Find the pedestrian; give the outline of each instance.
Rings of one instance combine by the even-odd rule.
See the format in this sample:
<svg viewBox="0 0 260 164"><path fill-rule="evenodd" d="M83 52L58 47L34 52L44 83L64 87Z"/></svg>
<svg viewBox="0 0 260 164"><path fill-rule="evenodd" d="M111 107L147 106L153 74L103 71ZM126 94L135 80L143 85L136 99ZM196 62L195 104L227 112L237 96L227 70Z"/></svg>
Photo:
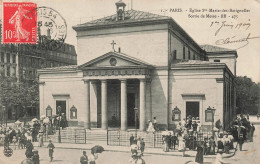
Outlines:
<svg viewBox="0 0 260 164"><path fill-rule="evenodd" d="M133 143L134 145L134 137L132 133L129 140L130 140L130 147Z"/></svg>
<svg viewBox="0 0 260 164"><path fill-rule="evenodd" d="M257 114L257 120L259 120L260 114Z"/></svg>
<svg viewBox="0 0 260 164"><path fill-rule="evenodd" d="M185 139L181 137L179 139L179 144L178 151L183 152L183 156L182 154L183 158L185 155L185 148L186 150L185 143Z"/></svg>
<svg viewBox="0 0 260 164"><path fill-rule="evenodd" d="M40 164L39 155L37 150L34 150L33 153L32 160L34 163L35 164Z"/></svg>
<svg viewBox="0 0 260 164"><path fill-rule="evenodd" d="M130 161L129 159L129 164L136 164L137 160L137 153L133 153L135 154L132 154Z"/></svg>
<svg viewBox="0 0 260 164"><path fill-rule="evenodd" d="M143 157L144 148L145 150L145 144L144 139L143 137L140 141L140 146L141 154Z"/></svg>
<svg viewBox="0 0 260 164"><path fill-rule="evenodd" d="M26 150L25 154L27 158L31 158L33 156L33 152L32 151L34 148L33 144L32 144L30 139L29 139L26 144Z"/></svg>
<svg viewBox="0 0 260 164"><path fill-rule="evenodd" d="M177 137L175 132L174 132L171 138L172 142L171 141L172 145L171 147L173 147L174 151L177 143Z"/></svg>
<svg viewBox="0 0 260 164"><path fill-rule="evenodd" d="M137 154L137 159L136 164L145 164L144 158L143 160L141 156L143 156L141 154Z"/></svg>
<svg viewBox="0 0 260 164"><path fill-rule="evenodd" d="M54 161L53 160L53 154L55 146L54 145L51 140L49 140L49 144L48 144L47 148L49 148L49 152L50 162Z"/></svg>
<svg viewBox="0 0 260 164"><path fill-rule="evenodd" d="M156 118L155 116L153 119L153 125L155 126L153 126L155 130L156 131L160 130L159 129Z"/></svg>
<svg viewBox="0 0 260 164"><path fill-rule="evenodd" d="M132 155L133 154L137 154L137 152L138 148L136 144L132 144L130 147Z"/></svg>
<svg viewBox="0 0 260 164"><path fill-rule="evenodd" d="M86 155L86 151L83 151L83 154L80 158L80 163L83 164L88 164L88 156Z"/></svg>
<svg viewBox="0 0 260 164"><path fill-rule="evenodd" d="M95 160L96 161L97 158L98 160L98 155L96 153L95 154L93 150L91 150L91 154L89 158L89 164L96 164Z"/></svg>
<svg viewBox="0 0 260 164"><path fill-rule="evenodd" d="M242 147L244 142L244 139L242 134L239 135L241 136L239 136L237 145L239 145L239 150L242 151ZM237 146L236 147L237 149Z"/></svg>
<svg viewBox="0 0 260 164"><path fill-rule="evenodd" d="M38 142L38 146L40 147L44 146L43 139L43 134L44 136L43 131L39 131L38 136L39 136L38 139L39 137Z"/></svg>
<svg viewBox="0 0 260 164"><path fill-rule="evenodd" d="M253 142L253 137L255 129L255 127L252 123L251 125L251 127L250 131L251 135L249 136L251 136L250 141Z"/></svg>
<svg viewBox="0 0 260 164"><path fill-rule="evenodd" d="M195 160L195 162L199 163L203 163L203 145L200 141L197 146L197 152Z"/></svg>

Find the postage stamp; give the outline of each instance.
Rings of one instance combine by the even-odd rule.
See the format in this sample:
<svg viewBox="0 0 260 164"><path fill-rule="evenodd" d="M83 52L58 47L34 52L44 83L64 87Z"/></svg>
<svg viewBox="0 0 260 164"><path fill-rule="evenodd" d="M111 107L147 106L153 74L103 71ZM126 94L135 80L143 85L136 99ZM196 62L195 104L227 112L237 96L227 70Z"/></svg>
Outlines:
<svg viewBox="0 0 260 164"><path fill-rule="evenodd" d="M37 42L37 15L36 17L32 17L26 13L38 7L36 3L20 2L3 2L3 28L2 35L3 33L2 42L5 43L27 43L36 44Z"/></svg>

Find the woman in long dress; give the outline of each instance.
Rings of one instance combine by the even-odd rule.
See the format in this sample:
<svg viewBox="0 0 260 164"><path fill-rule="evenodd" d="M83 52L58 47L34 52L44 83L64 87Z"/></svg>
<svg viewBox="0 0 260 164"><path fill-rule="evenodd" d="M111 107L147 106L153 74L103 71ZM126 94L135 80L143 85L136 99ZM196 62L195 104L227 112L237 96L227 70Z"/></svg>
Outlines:
<svg viewBox="0 0 260 164"><path fill-rule="evenodd" d="M155 132L154 126L152 122L150 120L148 124L147 132Z"/></svg>
<svg viewBox="0 0 260 164"><path fill-rule="evenodd" d="M185 151L186 147L185 144L185 140L182 136L181 138L180 136L179 141L178 151L183 152L183 158L185 155Z"/></svg>

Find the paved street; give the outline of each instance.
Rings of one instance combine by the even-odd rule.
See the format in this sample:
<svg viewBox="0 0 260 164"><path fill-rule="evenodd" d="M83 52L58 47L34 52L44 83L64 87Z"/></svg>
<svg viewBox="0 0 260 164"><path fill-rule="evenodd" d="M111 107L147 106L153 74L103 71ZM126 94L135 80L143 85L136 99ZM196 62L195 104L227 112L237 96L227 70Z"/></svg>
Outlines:
<svg viewBox="0 0 260 164"><path fill-rule="evenodd" d="M259 155L260 149L259 147L260 143L260 125L255 125L256 129L254 137L254 142L248 142L243 145L243 151L237 151L235 155L229 158L224 159L229 163L240 164L250 163L251 164L255 164L259 163L260 159ZM57 163L68 164L79 164L79 159L82 153L82 149L76 148L78 149L71 149L67 148L56 148L54 154L54 159L53 164ZM173 164L171 163L182 164L186 163L189 161L194 161L195 157L185 157L168 155L152 154L145 154L144 158L147 164ZM97 160L97 164L127 164L130 157L130 152L118 152L106 151L99 155L99 159ZM14 154L10 157L6 157L0 152L0 164L20 164L23 159L25 159L25 149L21 150L14 150ZM48 153L48 148L40 148L36 147L39 151L40 157L40 164L49 164ZM205 163L209 163L209 164L214 162L214 158L204 158ZM86 150L89 155L91 150ZM3 148L2 146L0 151L3 152ZM188 162L191 163L193 162Z"/></svg>

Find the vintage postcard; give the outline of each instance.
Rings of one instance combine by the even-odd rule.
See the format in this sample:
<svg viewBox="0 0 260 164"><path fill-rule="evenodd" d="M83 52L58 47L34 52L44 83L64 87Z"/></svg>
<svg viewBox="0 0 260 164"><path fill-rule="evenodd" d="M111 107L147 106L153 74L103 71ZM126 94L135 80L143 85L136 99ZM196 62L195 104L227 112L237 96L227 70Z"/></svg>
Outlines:
<svg viewBox="0 0 260 164"><path fill-rule="evenodd" d="M69 164L175 164L199 163L216 164L224 163L255 164L260 163L260 43L260 0L254 0L94 0L0 0L0 149L0 164L48 164L52 163Z"/></svg>

